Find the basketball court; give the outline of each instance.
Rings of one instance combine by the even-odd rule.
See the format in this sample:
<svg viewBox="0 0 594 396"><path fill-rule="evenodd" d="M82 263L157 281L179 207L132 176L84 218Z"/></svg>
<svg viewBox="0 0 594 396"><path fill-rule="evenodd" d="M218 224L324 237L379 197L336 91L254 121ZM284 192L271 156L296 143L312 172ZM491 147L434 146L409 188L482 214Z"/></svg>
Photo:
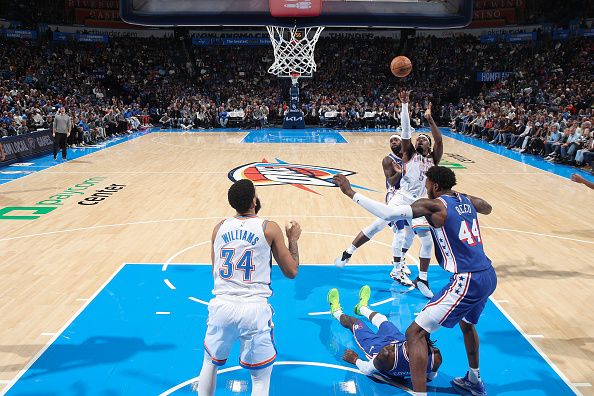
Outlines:
<svg viewBox="0 0 594 396"><path fill-rule="evenodd" d="M206 314L212 283L209 266L211 230L220 219L234 214L225 198L232 179L243 177L254 179L263 205L261 215L282 224L294 218L304 227L300 243L302 267L295 281L284 279L275 265L273 273L275 339L278 351L271 387L272 395L323 394L396 395L410 393L410 382L394 383L374 382L340 359L345 348L357 349L349 332L330 317L325 297L329 288L339 288L346 313L351 311L363 283L372 286L372 303L402 329L410 323L426 301L418 292L393 283L388 275L391 237L389 230L382 231L374 241L357 251L347 268L340 270L330 264L372 218L327 181L336 172L346 173L361 192L382 201L385 187L380 161L387 152L390 131L353 132L313 129L294 131L273 130L188 132L153 130L105 146L79 150L67 163L53 163L47 158L33 159L28 165L1 168L2 178L13 178L0 186L4 215L26 218L1 220L3 261L0 342L0 392L10 395L147 395L190 394L202 362ZM482 375L491 394L558 395L592 392L594 366L591 358L594 321L584 308L593 297L591 267L594 239L590 228L594 221L593 211L575 212L575 208L588 208L594 193L568 180L566 168L525 156L506 158L475 141L463 142L446 130L444 163L456 170L458 190L481 196L493 205L493 214L480 217L485 248L498 273L499 285L479 324ZM445 359L437 379L429 387L430 394L455 394L449 380L466 372L467 364L460 330L441 329L434 335ZM218 394L249 395L249 375L237 365L237 347L218 376ZM429 279L434 291L447 282L448 275L437 266L430 266ZM407 259L415 276L418 245L416 240ZM102 200L88 198L113 188Z"/></svg>

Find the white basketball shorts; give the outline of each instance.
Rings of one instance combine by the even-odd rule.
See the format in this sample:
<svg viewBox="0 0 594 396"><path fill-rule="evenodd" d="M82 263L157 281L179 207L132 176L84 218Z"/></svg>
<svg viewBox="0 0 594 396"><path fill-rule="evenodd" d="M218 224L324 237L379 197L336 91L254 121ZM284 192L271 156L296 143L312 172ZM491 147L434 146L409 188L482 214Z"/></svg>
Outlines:
<svg viewBox="0 0 594 396"><path fill-rule="evenodd" d="M412 199L405 196L397 192L390 200L388 203L388 206L411 205L416 201L416 199ZM410 225L415 232L422 231L430 231L430 226L428 222L425 217L419 217L413 219Z"/></svg>
<svg viewBox="0 0 594 396"><path fill-rule="evenodd" d="M259 298L255 300L217 296L210 301L208 307L209 313L207 323L207 330L204 342L205 349L212 359L213 364L220 366L225 364L233 345L238 339L241 343L240 366L249 369L259 369L270 366L276 359L276 349L274 341L272 317L273 311L266 299Z"/></svg>

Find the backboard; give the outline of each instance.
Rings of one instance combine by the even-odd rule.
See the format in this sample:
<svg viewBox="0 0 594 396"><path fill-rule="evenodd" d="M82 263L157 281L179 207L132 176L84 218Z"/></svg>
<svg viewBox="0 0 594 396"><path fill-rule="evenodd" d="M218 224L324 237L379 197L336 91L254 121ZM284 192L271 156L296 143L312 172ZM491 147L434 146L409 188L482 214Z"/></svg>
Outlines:
<svg viewBox="0 0 594 396"><path fill-rule="evenodd" d="M120 0L120 11L122 19L128 23L153 26L263 26L268 25L294 27L318 26L345 27L431 28L440 29L464 27L472 21L472 0Z"/></svg>

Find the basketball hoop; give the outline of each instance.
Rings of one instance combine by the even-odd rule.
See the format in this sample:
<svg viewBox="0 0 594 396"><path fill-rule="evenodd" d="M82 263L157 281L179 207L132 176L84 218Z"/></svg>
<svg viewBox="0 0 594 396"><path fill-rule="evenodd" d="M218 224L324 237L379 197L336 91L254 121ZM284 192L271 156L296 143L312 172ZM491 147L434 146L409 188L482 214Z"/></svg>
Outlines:
<svg viewBox="0 0 594 396"><path fill-rule="evenodd" d="M267 71L279 77L290 77L295 85L299 77L311 77L317 68L314 58L314 54L315 46L324 27L291 28L275 26L266 26L273 46L275 60L272 66Z"/></svg>

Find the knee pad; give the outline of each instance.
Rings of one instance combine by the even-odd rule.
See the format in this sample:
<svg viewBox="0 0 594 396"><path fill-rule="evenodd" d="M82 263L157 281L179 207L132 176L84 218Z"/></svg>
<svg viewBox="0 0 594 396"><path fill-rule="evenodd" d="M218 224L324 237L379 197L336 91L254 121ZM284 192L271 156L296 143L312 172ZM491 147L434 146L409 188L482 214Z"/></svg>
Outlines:
<svg viewBox="0 0 594 396"><path fill-rule="evenodd" d="M402 257L402 251L404 243L404 231L402 230L396 230L393 236L392 245L392 246L393 257Z"/></svg>
<svg viewBox="0 0 594 396"><path fill-rule="evenodd" d="M403 249L407 249L406 250L410 249L414 239L415 233L412 228L413 227L408 226L403 230L405 231L404 236Z"/></svg>
<svg viewBox="0 0 594 396"><path fill-rule="evenodd" d="M431 258L431 254L433 246L433 241L429 231L423 231L418 234L421 241L421 247L419 255L420 258L424 258L428 259Z"/></svg>

